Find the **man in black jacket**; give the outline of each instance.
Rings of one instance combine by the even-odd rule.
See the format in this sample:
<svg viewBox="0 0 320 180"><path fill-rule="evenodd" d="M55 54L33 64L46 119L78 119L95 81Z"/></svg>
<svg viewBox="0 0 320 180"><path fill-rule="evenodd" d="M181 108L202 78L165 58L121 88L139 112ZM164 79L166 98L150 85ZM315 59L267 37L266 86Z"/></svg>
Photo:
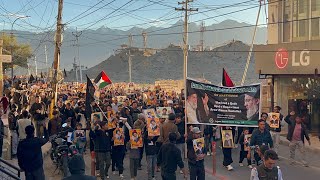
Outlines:
<svg viewBox="0 0 320 180"><path fill-rule="evenodd" d="M45 138L42 138L34 137L34 132L35 128L31 125L30 125L25 128L25 130L27 135L26 139L23 140L19 142L17 153L18 161L19 166L25 173L26 180L45 180L45 177L43 167L43 160L41 147L48 142L48 138L47 134L45 134Z"/></svg>
<svg viewBox="0 0 320 180"><path fill-rule="evenodd" d="M183 120L181 114L176 114L175 123L177 126L178 127L178 131L180 134L181 135L179 139L177 139L176 145L180 150L182 153L183 159L185 155L185 147L184 145L185 141L185 137L183 136L185 133L185 123L184 118Z"/></svg>
<svg viewBox="0 0 320 180"><path fill-rule="evenodd" d="M294 164L295 162L294 157L295 159L295 151L297 147L301 153L303 166L307 167L308 165L308 163L306 161L305 154L306 154L304 146L304 138L306 138L310 146L311 144L310 139L308 135L308 131L306 126L303 122L302 124L302 116L300 115L296 116L295 113L296 112L291 112L285 119L285 120L288 124L288 130L287 139L290 141L289 146L290 150L290 154L291 164Z"/></svg>
<svg viewBox="0 0 320 180"><path fill-rule="evenodd" d="M190 180L205 180L205 175L204 162L205 152L204 152L201 154L196 154L193 145L193 140L196 139L201 138L201 132L199 128L198 127L194 127L192 130L192 137L189 137L187 140L187 148L188 152L187 152L189 168L190 172Z"/></svg>
<svg viewBox="0 0 320 180"><path fill-rule="evenodd" d="M93 135L94 143L94 150L97 156L97 158L99 162L99 166L101 178L103 180L106 178L109 179L108 172L109 168L111 164L111 143L112 135L108 133L108 125L106 121L104 121L100 123L100 125L97 124Z"/></svg>
<svg viewBox="0 0 320 180"><path fill-rule="evenodd" d="M63 179L64 180L96 180L97 178L93 176L91 176L85 175L85 163L82 156L80 155L74 155L70 160L68 164L68 167L71 174L72 175Z"/></svg>
<svg viewBox="0 0 320 180"><path fill-rule="evenodd" d="M175 145L175 144L177 137L176 133L170 133L169 136L169 141L171 142L162 145L158 154L157 161L157 165L160 166L161 164L161 171L162 179L165 180L176 180L176 175L177 165L183 170L184 176L186 180L187 173L185 167L184 169L184 164L181 157L181 152Z"/></svg>

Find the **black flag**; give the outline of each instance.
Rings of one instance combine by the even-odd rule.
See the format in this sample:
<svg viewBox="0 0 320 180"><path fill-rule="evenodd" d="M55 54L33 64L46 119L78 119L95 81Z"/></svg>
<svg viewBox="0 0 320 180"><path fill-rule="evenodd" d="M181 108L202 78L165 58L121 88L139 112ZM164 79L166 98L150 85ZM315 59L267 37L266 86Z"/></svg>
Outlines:
<svg viewBox="0 0 320 180"><path fill-rule="evenodd" d="M86 115L88 119L90 118L92 111L91 103L95 100L94 98L95 88L92 82L88 77L86 74L87 80L86 97L86 103L85 101L86 109Z"/></svg>
<svg viewBox="0 0 320 180"><path fill-rule="evenodd" d="M33 83L35 80L34 76L31 74L29 78L29 82L28 80L29 83Z"/></svg>
<svg viewBox="0 0 320 180"><path fill-rule="evenodd" d="M67 77L67 73L65 69L64 70L64 77Z"/></svg>

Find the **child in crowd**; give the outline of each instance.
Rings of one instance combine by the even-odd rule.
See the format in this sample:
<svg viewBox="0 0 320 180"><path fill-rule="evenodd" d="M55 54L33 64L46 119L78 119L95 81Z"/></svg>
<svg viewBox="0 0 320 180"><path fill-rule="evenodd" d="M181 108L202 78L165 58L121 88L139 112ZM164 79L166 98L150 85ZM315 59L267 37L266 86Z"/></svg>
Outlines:
<svg viewBox="0 0 320 180"><path fill-rule="evenodd" d="M77 123L76 125L76 129L73 133L71 138L73 141L73 143L76 147L79 153L79 154L83 154L85 145L86 143L86 137L85 132L86 131L82 130L82 125L81 123Z"/></svg>
<svg viewBox="0 0 320 180"><path fill-rule="evenodd" d="M248 167L251 168L252 168L251 161L251 160L252 159L248 158L248 154L250 151L250 144L249 146L250 142L244 137L247 135L249 135L249 130L248 128L244 128L242 133L239 139L239 143L241 147L240 154L239 166L242 167L243 167L243 163L242 163L245 157L246 159L247 157Z"/></svg>

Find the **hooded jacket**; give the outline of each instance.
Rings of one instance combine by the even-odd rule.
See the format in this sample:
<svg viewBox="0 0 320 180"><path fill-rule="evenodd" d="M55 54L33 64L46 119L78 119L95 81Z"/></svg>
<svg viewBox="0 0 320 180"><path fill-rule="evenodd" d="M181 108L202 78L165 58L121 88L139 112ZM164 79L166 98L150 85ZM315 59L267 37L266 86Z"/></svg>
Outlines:
<svg viewBox="0 0 320 180"><path fill-rule="evenodd" d="M92 176L85 175L85 163L82 156L80 155L74 155L70 160L68 164L69 170L71 174L72 175L63 179L64 180L96 180L96 177Z"/></svg>

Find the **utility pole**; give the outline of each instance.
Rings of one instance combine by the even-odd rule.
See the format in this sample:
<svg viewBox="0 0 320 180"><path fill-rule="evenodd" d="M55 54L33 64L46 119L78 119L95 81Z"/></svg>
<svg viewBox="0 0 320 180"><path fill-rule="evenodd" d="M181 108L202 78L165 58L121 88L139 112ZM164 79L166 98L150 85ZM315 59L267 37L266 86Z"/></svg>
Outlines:
<svg viewBox="0 0 320 180"><path fill-rule="evenodd" d="M204 51L204 39L205 25L204 21L201 22L200 33L200 51Z"/></svg>
<svg viewBox="0 0 320 180"><path fill-rule="evenodd" d="M175 8L176 11L183 11L185 12L184 23L184 35L183 39L184 45L183 51L184 57L184 65L183 69L184 75L183 74L184 86L184 92L185 100L187 99L187 95L186 91L187 87L186 88L187 70L188 50L188 12L194 11L198 11L198 9L188 8L188 4L191 2L193 2L193 0L184 0L186 1L178 2L178 5L184 5L184 7L180 8ZM185 123L185 128L187 131L187 123ZM187 116L185 116L185 122L187 122ZM187 150L187 146L185 144L185 150ZM187 115L187 112L186 113ZM186 158L186 155L185 156Z"/></svg>
<svg viewBox="0 0 320 180"><path fill-rule="evenodd" d="M147 48L147 33L146 32L142 32L143 39L144 49L145 51Z"/></svg>
<svg viewBox="0 0 320 180"><path fill-rule="evenodd" d="M132 81L132 61L131 50L133 39L133 37L130 33L129 38L129 57L128 61L129 67L129 83L133 82Z"/></svg>
<svg viewBox="0 0 320 180"><path fill-rule="evenodd" d="M56 105L57 100L58 82L59 81L58 76L59 69L60 63L60 50L62 42L62 33L63 29L62 18L63 0L58 0L59 4L58 5L58 11L56 28L57 28L55 35L55 49L54 54L53 73L52 88L54 92L53 101L52 105ZM51 109L52 110L53 106Z"/></svg>
<svg viewBox="0 0 320 180"><path fill-rule="evenodd" d="M37 72L38 74L37 68L38 70L37 63L37 57L35 55L34 59L35 67L35 75L37 78Z"/></svg>
<svg viewBox="0 0 320 180"><path fill-rule="evenodd" d="M76 82L78 82L78 72L77 68L76 57L74 57L74 61L73 66L74 70L75 70Z"/></svg>
<svg viewBox="0 0 320 180"><path fill-rule="evenodd" d="M45 68L48 69L47 72L47 76L49 73L48 62L48 56L47 51L47 47L45 44L45 61L46 65L45 63Z"/></svg>
<svg viewBox="0 0 320 180"><path fill-rule="evenodd" d="M76 45L75 45L77 48L77 59L79 63L79 67L80 81L82 84L82 70L80 61L79 44L79 38L82 34L82 31L78 32L76 27L76 32L72 32L72 35L75 36L76 40ZM77 81L78 83L78 79L77 77ZM77 70L76 73L77 75Z"/></svg>

